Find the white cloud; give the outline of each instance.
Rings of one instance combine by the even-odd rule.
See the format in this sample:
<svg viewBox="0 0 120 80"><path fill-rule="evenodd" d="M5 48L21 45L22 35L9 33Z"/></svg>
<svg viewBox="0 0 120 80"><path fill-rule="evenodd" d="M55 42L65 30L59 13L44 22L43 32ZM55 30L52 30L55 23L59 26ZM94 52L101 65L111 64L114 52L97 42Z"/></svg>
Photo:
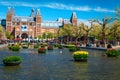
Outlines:
<svg viewBox="0 0 120 80"><path fill-rule="evenodd" d="M116 12L113 10L109 10L104 8L98 7L96 8L95 8L92 10L99 12Z"/></svg>
<svg viewBox="0 0 120 80"><path fill-rule="evenodd" d="M81 6L67 5L59 3L49 3L35 4L23 2L10 2L6 1L2 1L1 0L0 5L8 6L12 5L15 6L19 6L32 7L38 8L39 7L46 7L56 9L61 9L68 10L81 11L90 11L103 12L114 12L114 10L111 10L99 7L93 8L92 8L88 6Z"/></svg>

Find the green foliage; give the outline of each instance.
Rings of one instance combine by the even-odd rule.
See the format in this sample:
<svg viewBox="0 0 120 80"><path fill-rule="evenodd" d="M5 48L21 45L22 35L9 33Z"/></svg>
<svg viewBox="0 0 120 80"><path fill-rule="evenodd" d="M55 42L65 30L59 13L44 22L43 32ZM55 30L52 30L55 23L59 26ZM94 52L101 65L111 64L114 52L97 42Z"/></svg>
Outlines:
<svg viewBox="0 0 120 80"><path fill-rule="evenodd" d="M76 51L77 50L76 47L73 47L69 48L69 51Z"/></svg>
<svg viewBox="0 0 120 80"><path fill-rule="evenodd" d="M46 39L47 36L45 32L42 34L42 39Z"/></svg>
<svg viewBox="0 0 120 80"><path fill-rule="evenodd" d="M10 39L10 33L8 32L6 32L6 35L7 39Z"/></svg>
<svg viewBox="0 0 120 80"><path fill-rule="evenodd" d="M28 44L24 44L23 43L22 48L27 49L28 48Z"/></svg>
<svg viewBox="0 0 120 80"><path fill-rule="evenodd" d="M15 45L11 47L13 48L10 50L15 51L19 51L20 50L20 46L19 45Z"/></svg>
<svg viewBox="0 0 120 80"><path fill-rule="evenodd" d="M5 31L3 27L0 25L0 38L4 36L5 35Z"/></svg>
<svg viewBox="0 0 120 80"><path fill-rule="evenodd" d="M64 47L61 45L58 46L59 49L63 49Z"/></svg>
<svg viewBox="0 0 120 80"><path fill-rule="evenodd" d="M10 35L10 39L12 39L13 41L14 37L13 35L12 35Z"/></svg>
<svg viewBox="0 0 120 80"><path fill-rule="evenodd" d="M75 45L68 45L69 51L76 51L77 49Z"/></svg>
<svg viewBox="0 0 120 80"><path fill-rule="evenodd" d="M53 45L55 46L53 47L58 47L60 45L57 43Z"/></svg>
<svg viewBox="0 0 120 80"><path fill-rule="evenodd" d="M35 44L34 47L35 48L39 48L39 45Z"/></svg>
<svg viewBox="0 0 120 80"><path fill-rule="evenodd" d="M76 61L83 60L88 58L88 52L86 51L77 51L73 53L73 56Z"/></svg>
<svg viewBox="0 0 120 80"><path fill-rule="evenodd" d="M3 62L6 63L11 62L22 61L22 58L19 56L8 56L4 58L3 57Z"/></svg>
<svg viewBox="0 0 120 80"><path fill-rule="evenodd" d="M110 24L109 25L108 27L109 29L106 35L107 35L107 39L110 40L108 39L113 40L115 40L120 38L120 21L115 20L115 21Z"/></svg>
<svg viewBox="0 0 120 80"><path fill-rule="evenodd" d="M47 38L52 38L53 36L54 35L50 32L49 34L48 32Z"/></svg>
<svg viewBox="0 0 120 80"><path fill-rule="evenodd" d="M120 55L120 52L116 50L112 49L114 50L108 50L106 53L107 56L110 57L116 57Z"/></svg>
<svg viewBox="0 0 120 80"><path fill-rule="evenodd" d="M10 51L12 48L12 46L7 46Z"/></svg>

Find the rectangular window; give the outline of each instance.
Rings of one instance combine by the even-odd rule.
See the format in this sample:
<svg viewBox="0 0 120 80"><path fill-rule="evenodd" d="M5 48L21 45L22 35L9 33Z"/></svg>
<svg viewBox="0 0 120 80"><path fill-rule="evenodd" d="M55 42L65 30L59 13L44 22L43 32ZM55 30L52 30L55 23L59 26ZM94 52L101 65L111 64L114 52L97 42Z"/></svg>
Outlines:
<svg viewBox="0 0 120 80"><path fill-rule="evenodd" d="M17 25L20 25L19 21L18 23L17 21Z"/></svg>
<svg viewBox="0 0 120 80"><path fill-rule="evenodd" d="M7 23L7 26L11 26L11 23Z"/></svg>
<svg viewBox="0 0 120 80"><path fill-rule="evenodd" d="M41 24L37 24L37 27L41 27Z"/></svg>

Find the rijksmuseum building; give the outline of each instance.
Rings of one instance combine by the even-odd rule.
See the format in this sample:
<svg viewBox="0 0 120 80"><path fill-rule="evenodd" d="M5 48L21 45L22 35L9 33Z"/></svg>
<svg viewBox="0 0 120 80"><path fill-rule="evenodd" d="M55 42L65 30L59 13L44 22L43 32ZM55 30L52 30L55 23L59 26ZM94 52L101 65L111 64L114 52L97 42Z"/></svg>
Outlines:
<svg viewBox="0 0 120 80"><path fill-rule="evenodd" d="M58 18L58 20L56 21L44 21L42 20L42 16L40 11L38 8L35 14L35 10L33 9L32 8L30 16L26 17L22 16L17 16L15 13L15 11L13 7L8 7L8 10L6 14L6 31L13 35L14 35L15 38L33 38L38 36L42 36L43 33L49 34L47 33L52 33L53 35L58 32L59 28L64 27L68 27L65 25L70 25L77 26L77 17L75 12L73 12L71 17L70 19L66 19Z"/></svg>

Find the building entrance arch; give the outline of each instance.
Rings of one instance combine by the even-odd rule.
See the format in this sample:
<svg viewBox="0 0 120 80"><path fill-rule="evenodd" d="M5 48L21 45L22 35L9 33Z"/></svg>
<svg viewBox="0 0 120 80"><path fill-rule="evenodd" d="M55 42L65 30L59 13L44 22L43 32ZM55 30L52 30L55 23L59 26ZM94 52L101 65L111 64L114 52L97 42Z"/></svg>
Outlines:
<svg viewBox="0 0 120 80"><path fill-rule="evenodd" d="M21 36L22 39L24 39L28 38L28 34L27 33L23 33Z"/></svg>

